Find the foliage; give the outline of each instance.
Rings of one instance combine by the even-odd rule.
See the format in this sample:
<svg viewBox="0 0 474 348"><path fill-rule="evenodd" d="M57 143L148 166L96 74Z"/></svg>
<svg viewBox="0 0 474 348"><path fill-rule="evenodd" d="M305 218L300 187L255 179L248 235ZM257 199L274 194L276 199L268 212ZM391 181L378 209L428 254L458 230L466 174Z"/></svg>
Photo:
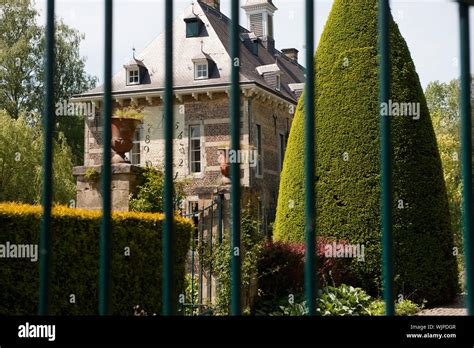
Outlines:
<svg viewBox="0 0 474 348"><path fill-rule="evenodd" d="M157 167L146 167L144 170L139 181L136 194L131 196L129 203L130 209L131 211L144 212L163 212L164 194L164 174L161 168ZM174 187L174 206L179 206L185 197L184 188L184 182L175 182Z"/></svg>
<svg viewBox="0 0 474 348"><path fill-rule="evenodd" d="M462 233L462 192L461 172L460 163L460 135L459 118L459 80L455 79L447 83L443 83L436 81L429 83L426 89L425 94L433 125L437 140L439 150L443 167L444 177L447 189L452 227L456 237L456 245L461 246L463 242Z"/></svg>
<svg viewBox="0 0 474 348"><path fill-rule="evenodd" d="M377 316L384 315L385 311L384 306L384 301L378 299L374 299L360 288L356 288L343 284L337 287L331 286L327 286L318 292L317 305L317 314L325 316ZM265 306L258 311L257 315L284 316L303 316L308 314L308 310L306 304L303 294L297 294L290 302L288 297L283 297L272 302L266 301ZM407 316L414 315L422 309L423 305L420 306L409 300L404 299L395 304L396 315L401 316Z"/></svg>
<svg viewBox="0 0 474 348"><path fill-rule="evenodd" d="M5 112L0 110L0 155L0 201L16 201L26 203L39 203L41 195L43 175L42 171L43 155L43 135L40 127L28 124L26 119L22 115L17 119L10 118ZM54 182L53 201L61 203L67 203L75 197L75 183L72 174L71 151L61 133L57 140L53 140L53 178Z"/></svg>
<svg viewBox="0 0 474 348"><path fill-rule="evenodd" d="M252 288L256 285L255 280L258 272L257 267L258 261L260 257L263 244L263 235L258 232L258 221L248 207L242 211L241 220L241 246L240 250L241 262L241 289L242 293L247 300L243 305L244 309L243 312L249 313L253 310L252 295ZM231 254L229 251L231 248L229 238L224 238L222 244L213 251L212 260L215 271L215 276L219 285L218 295L213 310L216 315L230 315L231 291Z"/></svg>
<svg viewBox="0 0 474 348"><path fill-rule="evenodd" d="M53 233L51 275L52 315L96 315L98 306L99 225L101 212L67 208L63 206L58 206L53 209L52 229ZM149 313L160 313L161 304L162 244L161 234L164 214L138 213L114 213L112 222L113 236L111 250L112 285L111 292L112 314L117 315L131 315L131 309L138 303ZM27 259L12 259L0 258L0 315L33 315L37 313L39 280L38 264ZM0 207L1 240L17 244L38 244L39 238L41 206L10 204L2 203ZM175 235L177 244L174 265L178 294L182 291L184 285L185 263L191 232L193 227L191 221L176 216ZM70 304L70 294L75 294L76 303Z"/></svg>
<svg viewBox="0 0 474 348"><path fill-rule="evenodd" d="M341 316L348 315L369 315L370 313L368 309L371 302L371 298L364 290L343 284L338 287L326 286L320 293L318 297L318 302L317 311L322 315L337 315Z"/></svg>
<svg viewBox="0 0 474 348"><path fill-rule="evenodd" d="M258 261L258 272L259 300L273 299L303 292L304 288L304 279L305 245L301 243L276 242L271 242L264 245L261 256ZM335 258L325 257L325 246L333 242L325 237L318 237L317 246L318 284L324 284L329 280L336 284L352 281L352 277L349 271L350 260L342 258ZM343 245L343 242L337 242Z"/></svg>
<svg viewBox="0 0 474 348"><path fill-rule="evenodd" d="M98 182L100 178L100 172L93 168L88 168L85 173L84 176L85 180L91 182Z"/></svg>
<svg viewBox="0 0 474 348"><path fill-rule="evenodd" d="M194 316L199 315L199 306L193 307L192 308L192 304L197 304L199 296L199 288L198 279L196 276L193 281L191 274L185 274L185 283L184 290L185 288L184 297L184 303L180 303L180 307L178 309L181 314L187 316Z"/></svg>
<svg viewBox="0 0 474 348"><path fill-rule="evenodd" d="M19 117L21 113L38 113L43 110L44 73L45 61L44 55L45 43L45 29L38 24L39 14L34 7L33 0L0 0L0 68L5 84L0 87L0 109L6 110L9 115L15 119ZM74 29L66 25L61 19L57 19L55 31L56 38L55 63L55 103L69 100L73 95L81 93L90 89L96 85L97 79L85 73L85 58L80 56L80 44L85 36ZM57 138L62 131L65 136L72 150L74 164L82 164L84 148L84 121L82 117L57 117Z"/></svg>
<svg viewBox="0 0 474 348"><path fill-rule="evenodd" d="M143 120L144 116L144 114L143 107L134 107L130 106L128 107L115 109L113 113L113 118L134 119L139 120Z"/></svg>
<svg viewBox="0 0 474 348"><path fill-rule="evenodd" d="M367 256L364 262L353 261L351 268L358 281L352 285L360 286L373 295L381 292L381 255L379 137L378 73L377 50L377 0L336 0L319 43L316 68L316 148L317 228L320 235L363 245ZM392 102L398 103L415 103L420 109L419 118L407 116L386 116L392 118L393 156L393 222L396 293L404 292L412 293L414 302L426 300L431 304L448 301L454 297L458 289L456 260L453 255L453 239L446 191L438 149L425 98L408 48L395 23L391 17ZM274 240L297 242L304 242L304 204L305 200L304 177L304 98L300 98L291 129L280 183Z"/></svg>
<svg viewBox="0 0 474 348"><path fill-rule="evenodd" d="M405 299L395 303L395 314L398 316L409 316L414 315L424 308L424 304L419 305L409 300ZM381 316L385 314L385 304L383 300L374 300L369 307L370 315L377 316Z"/></svg>

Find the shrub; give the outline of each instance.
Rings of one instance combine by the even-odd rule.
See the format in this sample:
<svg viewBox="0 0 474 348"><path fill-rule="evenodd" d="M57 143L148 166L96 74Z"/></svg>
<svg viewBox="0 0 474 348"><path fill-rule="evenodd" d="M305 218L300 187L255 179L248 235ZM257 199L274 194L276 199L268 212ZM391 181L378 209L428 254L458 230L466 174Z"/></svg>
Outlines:
<svg viewBox="0 0 474 348"><path fill-rule="evenodd" d="M163 212L164 182L164 174L161 168L147 167L140 176L138 180L139 182L137 186L137 194L131 197L129 204L130 206L130 210L140 212ZM179 182L174 184L174 205L178 206L184 198L185 194L184 195L183 183Z"/></svg>
<svg viewBox="0 0 474 348"><path fill-rule="evenodd" d="M253 214L248 207L242 211L241 219L241 289L243 297L245 301L243 304L243 313L248 314L253 312L255 280L258 272L257 265L261 256L261 252L263 244L263 235L258 232L258 222ZM231 283L231 267L230 242L229 238L224 238L222 243L219 247L214 249L212 257L215 273L214 273L219 285L216 302L213 308L214 313L218 315L230 315ZM209 249L205 247L203 249Z"/></svg>
<svg viewBox="0 0 474 348"><path fill-rule="evenodd" d="M317 311L320 315L327 316L381 316L385 314L384 303L381 299L374 300L365 291L360 288L356 288L343 284L337 287L329 286L323 288L318 292L317 305ZM294 298L294 302L290 303L287 297L279 299L274 304L266 303L266 306L258 312L259 315L282 316L303 316L309 314L303 294L297 294ZM397 316L409 316L414 315L420 311L424 305L419 306L411 301L405 299L395 304L395 311Z"/></svg>
<svg viewBox="0 0 474 348"><path fill-rule="evenodd" d="M409 300L404 299L404 300L395 302L395 314L398 316L409 316L414 315L420 311L424 306L424 304L420 305L416 304ZM376 300L371 303L369 310L372 316L383 316L385 313L385 305L383 300Z"/></svg>
<svg viewBox="0 0 474 348"><path fill-rule="evenodd" d="M99 229L100 212L75 209L58 206L53 209L52 230L51 311L52 315L96 315L98 304ZM114 213L112 225L111 267L112 276L111 300L113 315L131 315L134 306L139 305L149 313L160 313L161 305L161 286L162 260L161 231L164 218L162 214L138 213ZM38 308L39 264L26 259L0 258L0 315L35 315ZM8 242L18 244L39 244L41 206L9 204L2 203L0 207L0 245ZM182 291L184 285L185 261L192 229L191 221L176 216L176 257L174 265L177 287L177 293ZM76 304L70 304L70 294L75 294ZM130 248L130 256L126 256L126 247Z"/></svg>
<svg viewBox="0 0 474 348"><path fill-rule="evenodd" d="M305 245L302 243L271 242L265 244L257 265L258 273L259 296L262 300L273 299L303 292L304 288ZM318 284L322 285L330 281L334 284L340 284L343 282L350 282L352 278L348 267L350 263L349 259L337 258L331 258L325 257L325 246L333 242L327 238L319 237L317 243ZM344 245L343 241L338 243Z"/></svg>
<svg viewBox="0 0 474 348"><path fill-rule="evenodd" d="M360 286L372 293L379 293L381 288L381 255L379 139L378 71L377 50L377 0L336 0L322 35L317 53L316 78L316 148L317 224L320 235L364 245L367 256L365 262L353 262L351 266ZM448 301L454 297L458 289L456 262L453 252L453 241L448 204L441 164L434 133L424 95L408 47L391 17L390 22L391 35L392 101L400 103L419 103L420 117L417 121L411 117L392 117L393 157L393 223L396 282L396 293L411 293L414 301L421 302L424 298L431 304ZM276 241L304 242L304 121L303 98L301 98L295 114L290 134L281 177L274 236Z"/></svg>

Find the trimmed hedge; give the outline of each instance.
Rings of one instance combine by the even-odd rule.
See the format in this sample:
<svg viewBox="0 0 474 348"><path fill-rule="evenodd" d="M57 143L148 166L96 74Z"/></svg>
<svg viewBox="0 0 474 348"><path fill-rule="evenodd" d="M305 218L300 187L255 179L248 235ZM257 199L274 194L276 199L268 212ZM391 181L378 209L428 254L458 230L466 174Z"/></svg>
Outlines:
<svg viewBox="0 0 474 348"><path fill-rule="evenodd" d="M377 49L377 0L335 0L317 51L316 102L317 223L319 234L356 244L365 244L366 262L352 264L353 272L359 276L357 284L375 294L381 290L380 199L378 76ZM420 120L405 116L392 117L393 157L393 226L395 245L396 294L402 294L419 302L425 299L432 304L448 301L454 297L458 288L456 261L453 255L453 235L451 230L448 202L436 140L422 88L407 46L395 22L391 19L392 101L416 103L420 105ZM275 227L275 240L296 242L304 240L304 114L302 97L297 108L290 134L281 180Z"/></svg>
<svg viewBox="0 0 474 348"><path fill-rule="evenodd" d="M75 209L58 206L53 209L52 236L52 255L51 314L56 315L96 315L98 306L99 236L99 228L100 212ZM140 213L113 213L112 252L112 282L111 297L112 311L114 315L133 315L133 307L138 304L149 313L161 313L161 283L162 261L161 231L164 214ZM28 259L0 258L0 315L33 315L38 312L39 262L32 262ZM18 244L39 244L41 206L22 205L11 203L0 203L0 245L8 242ZM184 288L185 261L193 226L189 220L176 216L176 257L175 270L178 293ZM75 295L75 304L70 303L71 294ZM126 247L130 247L130 256L125 256Z"/></svg>

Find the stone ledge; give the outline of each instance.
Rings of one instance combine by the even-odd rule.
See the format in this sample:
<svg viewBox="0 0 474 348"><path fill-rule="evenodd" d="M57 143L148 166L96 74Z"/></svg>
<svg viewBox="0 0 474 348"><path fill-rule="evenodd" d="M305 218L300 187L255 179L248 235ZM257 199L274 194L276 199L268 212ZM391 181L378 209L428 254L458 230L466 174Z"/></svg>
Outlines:
<svg viewBox="0 0 474 348"><path fill-rule="evenodd" d="M144 168L139 166L126 163L120 163L118 164L111 164L111 170L112 174L139 174L143 172ZM94 169L101 174L102 169L102 165L92 165L88 166L77 166L73 167L73 176L81 176L85 175L86 171L89 169Z"/></svg>

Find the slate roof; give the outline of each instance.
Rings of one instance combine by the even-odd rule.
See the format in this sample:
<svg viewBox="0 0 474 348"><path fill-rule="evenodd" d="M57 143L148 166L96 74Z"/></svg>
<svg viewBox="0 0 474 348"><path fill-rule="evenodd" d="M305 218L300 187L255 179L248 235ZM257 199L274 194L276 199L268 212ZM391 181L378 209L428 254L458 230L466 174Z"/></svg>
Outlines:
<svg viewBox="0 0 474 348"><path fill-rule="evenodd" d="M173 44L174 76L174 90L203 88L207 87L229 85L231 68L230 49L228 25L230 20L219 11L198 1L186 9L178 18L173 21L174 40ZM239 40L241 65L240 70L240 83L255 83L279 96L296 101L297 97L288 84L304 83L304 68L296 62L289 59L279 51L275 50L271 54L259 41L258 56L254 55L245 41L249 39L250 33L247 29L240 27L244 40ZM126 72L124 68L114 75L112 82L112 91L114 95L159 91L164 89L164 33L162 33L146 47L143 51L136 55L136 60L140 61L148 70L149 78L146 79L147 83L136 85L126 85ZM202 54L211 59L217 65L211 79L199 80L194 80L194 67L193 58ZM281 90L277 91L267 83L263 77L257 71L257 67L274 64L276 60L281 71ZM183 20L194 13L204 24L200 36L186 38L186 24ZM100 96L103 92L103 84L93 89L76 97Z"/></svg>

